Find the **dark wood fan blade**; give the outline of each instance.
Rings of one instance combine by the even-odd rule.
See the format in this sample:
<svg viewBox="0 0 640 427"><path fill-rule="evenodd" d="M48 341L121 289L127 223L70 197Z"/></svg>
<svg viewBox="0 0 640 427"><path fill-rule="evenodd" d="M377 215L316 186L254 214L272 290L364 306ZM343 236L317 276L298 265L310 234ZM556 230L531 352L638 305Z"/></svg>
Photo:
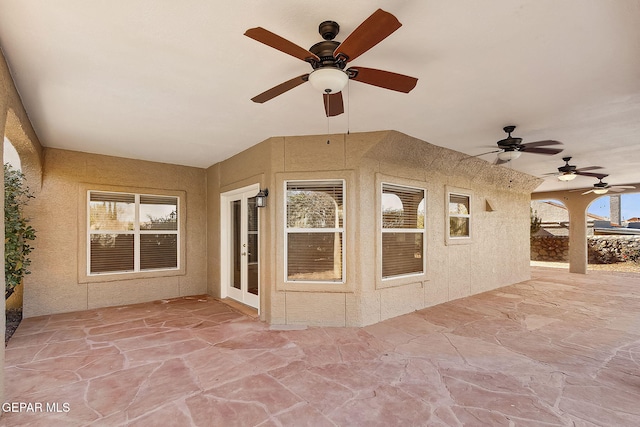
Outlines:
<svg viewBox="0 0 640 427"><path fill-rule="evenodd" d="M353 80L383 88L405 93L409 92L416 86L418 79L416 78L383 70L361 67L354 67L346 70L356 75L351 79Z"/></svg>
<svg viewBox="0 0 640 427"><path fill-rule="evenodd" d="M555 140L541 140L543 141L538 141L521 144L523 146L530 148L547 146L556 145L564 145L560 142Z"/></svg>
<svg viewBox="0 0 640 427"><path fill-rule="evenodd" d="M580 168L576 169L576 172L588 171L592 170L603 169L602 167L598 166L592 166L588 167Z"/></svg>
<svg viewBox="0 0 640 427"><path fill-rule="evenodd" d="M352 61L359 56L364 53L383 40L395 31L402 26L395 16L379 8L361 24L338 46L334 52L334 56L338 59L343 58L348 61Z"/></svg>
<svg viewBox="0 0 640 427"><path fill-rule="evenodd" d="M539 148L537 147L531 148L525 145L527 144L521 144L525 146L523 147L518 151L520 151L530 153L549 155L552 155L557 154L563 151L562 149L545 148L541 147Z"/></svg>
<svg viewBox="0 0 640 427"><path fill-rule="evenodd" d="M484 155L491 154L499 153L502 150L493 150L495 151L491 151L483 153L477 155L469 156L472 157L479 157Z"/></svg>
<svg viewBox="0 0 640 427"><path fill-rule="evenodd" d="M259 103L263 103L292 89L304 83L308 80L308 74L303 74L303 75L296 77L278 85L258 95L251 99L254 102Z"/></svg>
<svg viewBox="0 0 640 427"><path fill-rule="evenodd" d="M324 102L325 109L327 117L331 117L339 115L344 113L344 108L343 101L342 92L338 92L333 94L323 94Z"/></svg>
<svg viewBox="0 0 640 427"><path fill-rule="evenodd" d="M587 172L581 170L577 170L574 172L578 175L585 176L594 177L598 179L603 179L609 175L605 174L602 174Z"/></svg>
<svg viewBox="0 0 640 427"><path fill-rule="evenodd" d="M280 51L305 61L321 61L316 55L309 51L280 36L269 31L261 27L258 27L247 30L244 35Z"/></svg>

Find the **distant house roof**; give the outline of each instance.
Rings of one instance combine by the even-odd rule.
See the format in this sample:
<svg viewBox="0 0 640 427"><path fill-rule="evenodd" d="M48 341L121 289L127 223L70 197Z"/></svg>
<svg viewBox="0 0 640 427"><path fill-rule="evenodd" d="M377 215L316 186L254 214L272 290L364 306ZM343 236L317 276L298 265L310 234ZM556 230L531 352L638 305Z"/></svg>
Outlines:
<svg viewBox="0 0 640 427"><path fill-rule="evenodd" d="M569 220L567 208L562 203L549 200L547 201L536 201L532 201L532 208L539 218L541 218L543 223L550 222L564 222ZM608 220L608 218L597 215L591 213L587 213L587 221L597 221Z"/></svg>
<svg viewBox="0 0 640 427"><path fill-rule="evenodd" d="M531 208L541 220L541 228L536 234L542 236L545 235L568 236L569 218L568 210L562 203L549 200L547 201L535 200L531 202ZM604 221L608 222L608 218L602 217L598 215L587 213L587 222L589 226L589 233L592 234L592 226L595 221Z"/></svg>
<svg viewBox="0 0 640 427"><path fill-rule="evenodd" d="M640 218L638 217L635 217L627 219L627 222L640 222Z"/></svg>

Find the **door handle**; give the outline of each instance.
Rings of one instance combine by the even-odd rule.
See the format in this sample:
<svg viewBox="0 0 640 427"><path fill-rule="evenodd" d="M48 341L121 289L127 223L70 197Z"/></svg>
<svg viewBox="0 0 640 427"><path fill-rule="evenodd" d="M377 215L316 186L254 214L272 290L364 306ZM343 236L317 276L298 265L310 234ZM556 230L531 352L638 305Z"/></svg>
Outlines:
<svg viewBox="0 0 640 427"><path fill-rule="evenodd" d="M247 252L242 252L241 255L243 256L247 256Z"/></svg>

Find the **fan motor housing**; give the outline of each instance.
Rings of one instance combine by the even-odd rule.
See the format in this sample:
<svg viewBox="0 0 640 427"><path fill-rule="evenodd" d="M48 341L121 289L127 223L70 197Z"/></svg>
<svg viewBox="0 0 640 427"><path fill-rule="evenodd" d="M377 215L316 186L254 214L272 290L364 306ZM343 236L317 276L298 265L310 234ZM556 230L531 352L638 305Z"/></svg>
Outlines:
<svg viewBox="0 0 640 427"><path fill-rule="evenodd" d="M320 62L312 65L314 69L330 66L338 67L343 70L346 64L342 61L337 61L333 54L336 49L341 43L335 41L329 40L324 40L326 41L319 42L313 45L309 50L320 58Z"/></svg>

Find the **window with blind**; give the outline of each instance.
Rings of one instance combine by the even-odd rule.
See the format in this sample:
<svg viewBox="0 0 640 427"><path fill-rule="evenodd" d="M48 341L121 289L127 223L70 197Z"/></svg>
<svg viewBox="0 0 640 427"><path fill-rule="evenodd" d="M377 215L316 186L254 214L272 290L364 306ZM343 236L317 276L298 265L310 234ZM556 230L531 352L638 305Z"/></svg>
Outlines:
<svg viewBox="0 0 640 427"><path fill-rule="evenodd" d="M89 225L88 230L88 275L178 269L179 228L178 223L178 197L110 192L89 191L88 198Z"/></svg>
<svg viewBox="0 0 640 427"><path fill-rule="evenodd" d="M449 193L448 207L449 225L449 238L453 239L470 238L471 225L470 208L470 196L462 194Z"/></svg>
<svg viewBox="0 0 640 427"><path fill-rule="evenodd" d="M425 272L425 190L422 189L383 183L381 200L382 216L382 278L385 279L414 274L420 274Z"/></svg>
<svg viewBox="0 0 640 427"><path fill-rule="evenodd" d="M286 265L285 269L287 281L332 282L344 282L343 259L344 231L344 180L332 180L330 181L286 181L286 188Z"/></svg>

